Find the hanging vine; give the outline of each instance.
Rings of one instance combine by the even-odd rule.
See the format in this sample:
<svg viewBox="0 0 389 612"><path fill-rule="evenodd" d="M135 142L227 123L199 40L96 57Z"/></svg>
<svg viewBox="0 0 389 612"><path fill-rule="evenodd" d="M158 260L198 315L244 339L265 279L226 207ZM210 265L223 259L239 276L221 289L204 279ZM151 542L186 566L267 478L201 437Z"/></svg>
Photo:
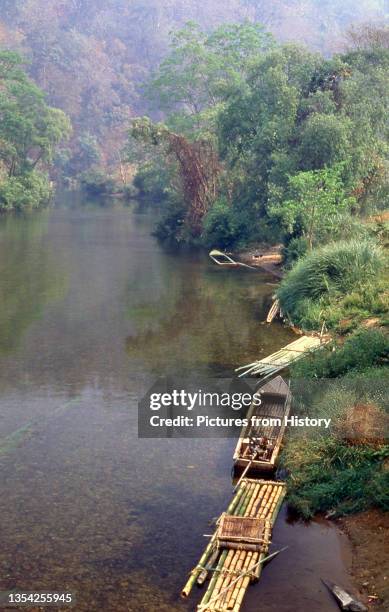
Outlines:
<svg viewBox="0 0 389 612"><path fill-rule="evenodd" d="M202 221L211 204L216 199L221 168L216 152L211 142L203 139L192 141L171 131L164 124L154 124L147 117L133 120L131 134L134 138L155 146L165 146L167 154L174 156L179 166L180 180L187 207L186 222L188 227L193 235L199 235L202 230Z"/></svg>

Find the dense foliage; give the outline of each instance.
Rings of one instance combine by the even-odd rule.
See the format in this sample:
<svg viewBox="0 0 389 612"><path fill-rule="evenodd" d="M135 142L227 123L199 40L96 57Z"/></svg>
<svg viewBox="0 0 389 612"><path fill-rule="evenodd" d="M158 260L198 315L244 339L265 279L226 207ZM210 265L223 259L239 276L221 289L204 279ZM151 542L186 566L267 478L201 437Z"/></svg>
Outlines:
<svg viewBox="0 0 389 612"><path fill-rule="evenodd" d="M222 171L215 195L203 213L203 242L220 248L249 242L281 239L288 245L291 240L302 239L307 250L333 239L349 238L349 229L353 224L352 219L388 205L388 128L386 119L389 108L389 37L385 29L363 29L353 34L353 44L348 51L328 59L294 44L278 45L261 27L248 24L219 28L207 35L192 23L173 37L171 52L147 87L149 98L165 111L165 127L194 142L206 140L219 156ZM177 181L174 187L179 196L182 182ZM193 204L180 192L189 209ZM161 185L161 190L169 190L171 184ZM166 162L171 163L167 149Z"/></svg>
<svg viewBox="0 0 389 612"><path fill-rule="evenodd" d="M389 357L389 337L380 330L360 330L352 335L340 346L332 343L328 346L295 364L291 371L294 379L318 379L335 378L347 375L364 372L373 367L385 364Z"/></svg>
<svg viewBox="0 0 389 612"><path fill-rule="evenodd" d="M9 210L38 207L48 201L50 196L50 186L46 170L47 164L51 162L57 145L70 133L70 123L62 111L46 105L44 94L27 76L22 68L22 58L15 53L5 51L0 53L0 210Z"/></svg>
<svg viewBox="0 0 389 612"><path fill-rule="evenodd" d="M340 32L352 22L382 17L385 13L384 0L362 0L357 4L351 0L327 0L323 3L318 0L226 0L190 0L68 0L0 0L0 47L17 50L30 59L29 73L35 81L48 95L49 103L65 111L72 120L74 131L66 162L60 168L69 175L86 171L92 165L117 167L126 129L125 123L130 115L145 112L143 85L149 73L166 56L170 32L180 29L188 20L196 20L207 32L224 23L260 22L280 40L297 40L307 43L310 47L331 52L339 42Z"/></svg>

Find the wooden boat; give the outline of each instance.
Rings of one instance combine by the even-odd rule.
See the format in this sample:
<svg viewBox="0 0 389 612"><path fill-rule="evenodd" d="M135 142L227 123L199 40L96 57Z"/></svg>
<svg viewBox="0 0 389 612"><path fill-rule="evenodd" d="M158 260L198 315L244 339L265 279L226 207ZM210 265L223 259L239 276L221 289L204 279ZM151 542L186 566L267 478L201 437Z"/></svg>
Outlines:
<svg viewBox="0 0 389 612"><path fill-rule="evenodd" d="M322 581L332 594L336 600L341 610L352 612L368 612L368 608L361 602L352 597L350 594L341 587L333 583L328 583L322 579Z"/></svg>
<svg viewBox="0 0 389 612"><path fill-rule="evenodd" d="M215 249L209 252L209 256L217 265L230 268L235 268L242 267L247 268L252 270L256 270L256 268L245 263L239 262L234 261L231 257L224 253Z"/></svg>
<svg viewBox="0 0 389 612"><path fill-rule="evenodd" d="M248 425L242 429L234 454L234 472L244 470L245 475L249 472L274 472L276 462L280 449L285 428L285 419L290 414L291 396L289 387L281 376L278 376L259 388L257 392L261 394L261 403L258 407L253 400L247 414ZM252 417L256 417L263 422L252 424ZM269 423L270 418L273 422Z"/></svg>

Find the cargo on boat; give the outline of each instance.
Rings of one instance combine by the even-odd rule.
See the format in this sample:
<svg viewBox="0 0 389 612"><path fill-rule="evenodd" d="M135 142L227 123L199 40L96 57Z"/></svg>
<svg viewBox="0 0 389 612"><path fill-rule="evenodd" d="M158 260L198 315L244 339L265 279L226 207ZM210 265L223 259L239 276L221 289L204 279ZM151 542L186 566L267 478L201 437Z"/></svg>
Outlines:
<svg viewBox="0 0 389 612"><path fill-rule="evenodd" d="M274 472L285 429L285 421L290 412L291 398L290 390L288 385L281 376L278 376L260 388L261 402L258 406L254 398L247 415L248 425L242 429L233 457L234 463L234 472L244 470L244 474L252 472Z"/></svg>

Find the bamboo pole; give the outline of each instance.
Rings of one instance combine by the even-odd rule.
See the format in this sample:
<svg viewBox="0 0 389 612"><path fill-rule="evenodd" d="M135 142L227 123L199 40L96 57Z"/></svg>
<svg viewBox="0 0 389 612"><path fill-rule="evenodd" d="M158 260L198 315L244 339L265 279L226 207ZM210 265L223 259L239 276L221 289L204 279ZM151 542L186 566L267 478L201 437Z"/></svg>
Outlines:
<svg viewBox="0 0 389 612"><path fill-rule="evenodd" d="M258 453L259 452L255 451L251 459L244 470L240 477L236 486L234 489L234 491L238 488L241 482L244 478L247 472L248 472Z"/></svg>
<svg viewBox="0 0 389 612"><path fill-rule="evenodd" d="M253 496L256 486L255 484L251 484L251 487L248 495L245 499L240 509L240 515L243 516L246 514L246 510Z"/></svg>
<svg viewBox="0 0 389 612"><path fill-rule="evenodd" d="M242 509L248 497L251 493L253 487L252 483L248 483L245 489L245 493L242 497L238 505L234 514L239 515L241 515Z"/></svg>
<svg viewBox="0 0 389 612"><path fill-rule="evenodd" d="M235 564L234 561L236 561L236 550L229 550L226 561L223 567L223 572L219 578L218 582L216 584L213 592L215 597L219 593L227 593L226 588L231 581L231 576L230 572L232 571ZM217 600L220 604L224 598L224 595L221 595L219 599Z"/></svg>
<svg viewBox="0 0 389 612"><path fill-rule="evenodd" d="M224 550L221 554L217 567L213 575L208 588L200 604L200 608L204 610L208 607L208 603L212 595L213 590L219 574L221 569L223 566L228 551Z"/></svg>
<svg viewBox="0 0 389 612"><path fill-rule="evenodd" d="M266 518L268 515L277 491L276 487L272 487L269 495L264 506L263 507L260 516L260 518Z"/></svg>
<svg viewBox="0 0 389 612"><path fill-rule="evenodd" d="M243 563L241 575L236 579L232 596L230 602L231 609L235 610L236 600L240 591L240 585L241 585L246 573L248 572L251 564L252 553L247 553Z"/></svg>
<svg viewBox="0 0 389 612"><path fill-rule="evenodd" d="M284 484L277 481L259 480L251 478L241 478L235 494L229 505L225 514L240 516L248 516L257 517L265 521L263 533L263 543L261 551L254 551L235 549L227 549L222 551L207 590L198 608L199 612L207 610L215 612L229 610L236 612L240 609L246 590L251 580L259 580L264 562L279 553L266 556L270 541L271 531L286 493L286 488ZM215 551L216 530L199 563L199 567L203 565L208 557L212 557L212 565L216 561L219 551ZM200 583L204 582L209 571L205 568L194 569L186 587L188 595L194 583L193 574L200 579ZM188 591L188 583L191 583ZM238 576L234 578L238 572Z"/></svg>
<svg viewBox="0 0 389 612"><path fill-rule="evenodd" d="M278 506L280 498L282 501L284 497L284 494L282 490L282 488L279 488L271 506L269 514L272 516Z"/></svg>
<svg viewBox="0 0 389 612"><path fill-rule="evenodd" d="M187 582L183 588L181 592L181 597L185 598L188 597L198 577L202 570L201 566L204 566L208 558L212 553L215 544L217 531L215 531L203 554L200 559L197 567L200 566L199 568L192 570L191 574Z"/></svg>
<svg viewBox="0 0 389 612"><path fill-rule="evenodd" d="M255 485L254 491L249 504L246 510L246 516L250 516L252 509L257 498L258 494L260 490L260 485Z"/></svg>
<svg viewBox="0 0 389 612"><path fill-rule="evenodd" d="M211 568L215 564L220 553L220 552L216 547L213 552L208 559L207 562L208 567ZM197 578L197 584L201 586L205 581L208 575L208 571L207 569L203 569Z"/></svg>
<svg viewBox="0 0 389 612"><path fill-rule="evenodd" d="M259 561L260 552L256 552L253 554L252 561L255 563ZM254 572L249 576L250 582L254 582L255 578L255 572ZM257 566L258 568L258 565Z"/></svg>
<svg viewBox="0 0 389 612"><path fill-rule="evenodd" d="M281 494L273 512L271 519L272 526L273 526L275 522L280 510L286 494L286 492L285 487Z"/></svg>
<svg viewBox="0 0 389 612"><path fill-rule="evenodd" d="M252 516L257 516L258 513L261 506L263 502L264 497L266 493L267 487L269 485L261 485L260 488L259 493L252 508L251 513Z"/></svg>
<svg viewBox="0 0 389 612"><path fill-rule="evenodd" d="M246 555L245 551L240 551L240 553L237 557L236 571L238 574L241 573L244 562ZM233 605L232 603L232 599L234 594L234 590L231 588L228 592L226 599L226 605L227 609L232 609Z"/></svg>
<svg viewBox="0 0 389 612"><path fill-rule="evenodd" d="M246 486L245 483L243 483L230 503L227 509L226 513L229 514L233 514L236 507L241 497L245 491Z"/></svg>
<svg viewBox="0 0 389 612"><path fill-rule="evenodd" d="M249 571L251 564L252 557L252 553L247 553L246 557L244 561L242 569L242 573L235 585L233 595L230 602L230 606L234 606L230 609L235 610L236 601L240 592L240 588L245 578L245 574Z"/></svg>

